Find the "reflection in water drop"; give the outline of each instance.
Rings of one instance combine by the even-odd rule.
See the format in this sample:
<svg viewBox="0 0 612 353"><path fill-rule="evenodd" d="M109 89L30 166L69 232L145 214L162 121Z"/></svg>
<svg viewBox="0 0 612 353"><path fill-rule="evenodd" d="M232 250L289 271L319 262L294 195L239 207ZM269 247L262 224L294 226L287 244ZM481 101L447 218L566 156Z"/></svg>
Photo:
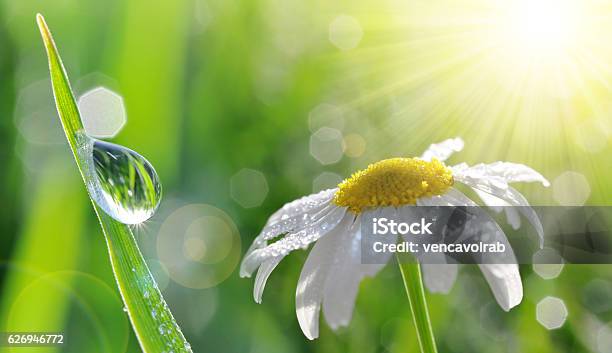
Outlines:
<svg viewBox="0 0 612 353"><path fill-rule="evenodd" d="M93 139L82 134L80 138L78 152L88 162L85 167L87 188L91 196L101 209L118 221L127 224L138 224L147 220L153 215L161 200L161 183L153 167L144 157L125 147Z"/></svg>

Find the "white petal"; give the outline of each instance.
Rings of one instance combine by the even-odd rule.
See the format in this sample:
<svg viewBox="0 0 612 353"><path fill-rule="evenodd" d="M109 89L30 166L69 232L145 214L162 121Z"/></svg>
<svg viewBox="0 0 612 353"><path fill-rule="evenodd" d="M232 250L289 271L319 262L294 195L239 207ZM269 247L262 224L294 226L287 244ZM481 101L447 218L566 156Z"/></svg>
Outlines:
<svg viewBox="0 0 612 353"><path fill-rule="evenodd" d="M465 164L462 164L452 167L454 177L480 178L484 177L489 178L498 178L507 183L522 182L540 182L546 187L550 185L547 179L533 169L527 166L522 164L498 161L490 164L479 164L469 167Z"/></svg>
<svg viewBox="0 0 612 353"><path fill-rule="evenodd" d="M328 215L332 208L331 201L337 189L330 189L319 193L300 198L285 205L272 216L270 218L260 233L255 239L245 254L245 258L253 252L258 249L264 248L271 239L304 229L318 222L324 217ZM243 264L240 273L240 277L249 277L253 271L247 271Z"/></svg>
<svg viewBox="0 0 612 353"><path fill-rule="evenodd" d="M323 311L327 322L331 328L335 330L343 326L347 326L350 322L354 308L358 292L359 286L363 277L361 271L360 267L365 265L358 265L351 268L345 265L340 268L334 270L334 281L328 280L325 290L323 302ZM341 276L337 275L341 272Z"/></svg>
<svg viewBox="0 0 612 353"><path fill-rule="evenodd" d="M540 182L546 187L550 186L550 182L538 172L531 168L525 165L517 163L503 162L499 161L487 165L487 169L491 171L494 175L501 175L508 183L521 182Z"/></svg>
<svg viewBox="0 0 612 353"><path fill-rule="evenodd" d="M421 198L417 199L417 205L420 206L478 206L477 204L462 193L454 188L450 188L445 194L428 197Z"/></svg>
<svg viewBox="0 0 612 353"><path fill-rule="evenodd" d="M515 306L522 300L522 286L515 257L511 247L505 235L497 223L484 213L482 215L487 217L474 225L480 230L485 229L490 239L488 242L498 241L502 243L506 246L506 254L500 255L491 253L484 259L485 263L479 265L493 292L496 299L502 308L506 311ZM444 293L450 290L456 277L456 267L445 272L444 268L452 265L425 264L422 264L425 278L425 282L429 290L433 292L440 292ZM444 203L454 206L476 206L476 204L459 191L452 189L449 192L441 197ZM501 264L495 263L496 257Z"/></svg>
<svg viewBox="0 0 612 353"><path fill-rule="evenodd" d="M256 303L261 303L263 293L267 280L272 272L284 257L280 256L278 257L274 257L270 259L263 262L259 268L255 279L255 283L253 289L253 293L254 299Z"/></svg>
<svg viewBox="0 0 612 353"><path fill-rule="evenodd" d="M442 197L446 202L452 206L468 206L477 207L478 205L471 199L461 192L454 188L450 188Z"/></svg>
<svg viewBox="0 0 612 353"><path fill-rule="evenodd" d="M422 263L421 266L423 273L425 285L431 293L437 293L448 294L452 288L456 280L458 272L458 265L453 263L445 264Z"/></svg>
<svg viewBox="0 0 612 353"><path fill-rule="evenodd" d="M429 291L433 293L438 293L447 294L452 288L457 277L458 271L458 265L449 260L446 255L437 253L428 253L427 258L420 256L422 270L425 284ZM474 203L469 198L460 192L454 189L450 189L446 194L417 200L417 205L422 206L467 206Z"/></svg>
<svg viewBox="0 0 612 353"><path fill-rule="evenodd" d="M471 187L476 191L482 191L502 200L512 206L528 220L537 232L539 239L540 247L543 247L544 237L542 224L536 212L530 207L529 203L523 195L515 189L509 186L502 188L492 188L490 182L487 178L483 178L479 179L465 179L460 181ZM508 221L513 227L517 226L516 215L511 214L507 214ZM520 219L518 224L520 227ZM511 207L506 207L507 209Z"/></svg>
<svg viewBox="0 0 612 353"><path fill-rule="evenodd" d="M279 256L284 257L293 250L304 249L327 233L335 228L342 219L346 213L346 208L333 206L326 215L322 217L315 223L294 233L290 233L283 238L265 247L253 249L252 252L246 254L241 265L240 275L243 277L248 277L266 260Z"/></svg>
<svg viewBox="0 0 612 353"><path fill-rule="evenodd" d="M254 240L250 250L265 247L269 240L286 235L286 234L295 232L315 224L328 215L335 206L328 203L326 204L303 213L265 226L260 233Z"/></svg>
<svg viewBox="0 0 612 353"><path fill-rule="evenodd" d="M514 230L518 230L519 229L521 225L521 221L519 213L518 213L516 208L512 207L506 207L505 210L506 218L508 223ZM537 222L539 223L539 217L538 219L536 215ZM543 235L543 228L542 230L542 237Z"/></svg>
<svg viewBox="0 0 612 353"><path fill-rule="evenodd" d="M512 209L516 209L520 213L528 220L535 229L539 237L540 243L540 247L543 247L544 238L544 234L543 227L539 218L536 212L530 207L529 203L523 195L515 189L509 186L507 194L511 196L503 200L509 202L513 206ZM511 216L507 214L509 223L512 224Z"/></svg>
<svg viewBox="0 0 612 353"><path fill-rule="evenodd" d="M496 264L493 258L500 255L490 254L487 262L479 266L490 286L496 299L502 308L507 311L511 308L519 304L522 299L522 285L517 265L513 263L516 259L508 241L503 232L495 222L487 216L486 220L476 225L480 229L488 229L488 235L501 242L506 246L506 257L498 259L501 264ZM457 265L450 269L451 264L447 265L421 263L426 285L430 291L445 293L449 291L457 276ZM447 193L436 198L419 199L417 204L427 206L478 206L463 193L451 188Z"/></svg>
<svg viewBox="0 0 612 353"><path fill-rule="evenodd" d="M342 245L342 234L348 232L354 218L347 216L343 220L329 235L320 239L314 246L310 252L301 272L296 291L296 312L299 324L306 337L311 340L317 338L319 333L319 316L326 280L331 267L333 266L334 255Z"/></svg>
<svg viewBox="0 0 612 353"><path fill-rule="evenodd" d="M520 217L518 211L507 202L501 199L490 194L477 189L474 190L485 204L494 211L498 213L504 210L508 224L512 226L512 228L516 230L520 228L521 222Z"/></svg>
<svg viewBox="0 0 612 353"><path fill-rule="evenodd" d="M498 303L502 308L503 310L508 311L513 307L517 305L522 301L523 291L518 265L516 264L480 264L479 266L493 293Z"/></svg>
<svg viewBox="0 0 612 353"><path fill-rule="evenodd" d="M357 220L348 232L342 236L341 245L338 249L334 257L334 263L326 281L323 300L323 310L326 320L332 329L336 329L340 326L347 326L351 318L358 290L359 285L361 281L361 273L360 254L359 248L360 244L354 241L358 236L360 241L359 223Z"/></svg>
<svg viewBox="0 0 612 353"><path fill-rule="evenodd" d="M437 195L434 196L418 198L417 201L417 206L423 206L427 207L438 206L450 206L441 196Z"/></svg>
<svg viewBox="0 0 612 353"><path fill-rule="evenodd" d="M289 203L284 206L272 215L260 233L256 238L253 243L257 248L265 245L265 241L276 237L282 234L291 232L298 229L302 229L318 221L321 217L325 215L330 206L331 201L337 189L330 189L319 193L307 196Z"/></svg>
<svg viewBox="0 0 612 353"><path fill-rule="evenodd" d="M503 178L496 176L485 175L469 167L465 167L465 163L460 165L451 167L454 180L475 188L489 193L495 195L501 195L507 192L508 186L507 182Z"/></svg>
<svg viewBox="0 0 612 353"><path fill-rule="evenodd" d="M517 261L511 246L503 231L495 221L489 217L486 213L482 213L482 217L477 217L482 221L474 223L475 228L479 229L478 232L481 232L480 239L485 240L489 243L499 242L503 244L506 249L504 253L481 253L479 266L485 277L499 305L506 311L519 304L522 299L522 285Z"/></svg>
<svg viewBox="0 0 612 353"><path fill-rule="evenodd" d="M538 216L523 195L513 188L508 185L507 182L520 181L540 181L546 186L548 182L541 175L530 168L523 165L503 162L497 162L486 165L483 164L472 167L468 167L464 164L452 167L455 180L471 187L475 190L485 192L506 202L512 206L516 206L518 211L525 216L536 230L539 237L540 247L542 247L544 239L543 234L543 228ZM516 219L515 215L510 214L509 221L511 225L516 226ZM517 172L513 173L509 170L512 168L517 168Z"/></svg>
<svg viewBox="0 0 612 353"><path fill-rule="evenodd" d="M334 196L337 190L337 188L324 190L315 194L312 194L293 201L286 204L272 215L269 219L266 225L270 225L279 221L279 220L294 217L301 214L306 213L311 210L319 207L329 202Z"/></svg>
<svg viewBox="0 0 612 353"><path fill-rule="evenodd" d="M483 202L486 205L490 208L497 213L501 212L503 209L503 207L509 206L509 204L501 199L494 196L490 194L477 189L473 189Z"/></svg>
<svg viewBox="0 0 612 353"><path fill-rule="evenodd" d="M457 138L448 139L438 143L430 145L428 149L422 154L421 159L429 161L434 157L440 161L444 161L450 157L454 152L458 152L462 150L464 146L464 143L462 139L457 137Z"/></svg>
<svg viewBox="0 0 612 353"><path fill-rule="evenodd" d="M351 319L360 284L363 278L375 276L385 265L384 263L378 264L361 264L361 243L360 220L358 217L350 231L342 235L342 243L334 257L334 264L330 270L325 286L323 301L323 310L325 319L332 329L348 325Z"/></svg>

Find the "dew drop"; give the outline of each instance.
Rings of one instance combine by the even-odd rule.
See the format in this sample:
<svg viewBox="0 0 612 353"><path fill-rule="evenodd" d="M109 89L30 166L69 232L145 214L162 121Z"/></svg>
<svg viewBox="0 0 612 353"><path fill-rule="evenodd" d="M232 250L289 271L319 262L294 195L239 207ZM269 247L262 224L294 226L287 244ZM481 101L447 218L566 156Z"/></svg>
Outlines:
<svg viewBox="0 0 612 353"><path fill-rule="evenodd" d="M127 307L123 307L123 311L125 312L129 312L128 311Z"/></svg>
<svg viewBox="0 0 612 353"><path fill-rule="evenodd" d="M161 184L157 174L152 165L143 157L137 153L125 147L91 138L83 134L78 136L78 153L88 162L85 169L88 190L91 196L100 208L114 219L125 224L138 224L147 220L154 214L161 200Z"/></svg>

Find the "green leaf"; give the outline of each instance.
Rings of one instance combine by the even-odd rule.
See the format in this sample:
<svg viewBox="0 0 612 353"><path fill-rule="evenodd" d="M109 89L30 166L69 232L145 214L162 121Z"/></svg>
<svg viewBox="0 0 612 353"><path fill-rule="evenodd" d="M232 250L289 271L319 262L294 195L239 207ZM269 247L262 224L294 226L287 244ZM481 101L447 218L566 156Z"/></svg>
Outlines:
<svg viewBox="0 0 612 353"><path fill-rule="evenodd" d="M143 352L192 352L190 347L173 317L154 280L143 258L130 228L126 225L115 220L100 209L92 199L92 204L101 226L108 248L112 269L129 318ZM94 177L85 173L86 159L78 150L77 137L85 132L73 93L64 67L50 32L42 15L38 14L37 21L48 56L51 80L56 104L62 125L84 183L93 182L87 179Z"/></svg>
<svg viewBox="0 0 612 353"><path fill-rule="evenodd" d="M417 333L420 348L422 353L437 353L437 349L429 315L427 305L422 278L419 262L407 262L407 259L400 259L398 255L397 259L403 281L406 293L408 297L413 318Z"/></svg>

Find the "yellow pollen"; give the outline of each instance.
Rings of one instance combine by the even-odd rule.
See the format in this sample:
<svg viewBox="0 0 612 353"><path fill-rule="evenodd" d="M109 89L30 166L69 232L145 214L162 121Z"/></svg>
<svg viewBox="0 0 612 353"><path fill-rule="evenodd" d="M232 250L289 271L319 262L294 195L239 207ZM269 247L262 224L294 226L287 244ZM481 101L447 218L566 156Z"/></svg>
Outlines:
<svg viewBox="0 0 612 353"><path fill-rule="evenodd" d="M339 184L339 189L336 193L333 201L336 205L349 208L352 212L359 213L367 208L390 206L415 205L418 198L444 194L453 184L453 178L451 170L438 160L426 161L415 158L393 158L380 161L370 165L365 169L355 173Z"/></svg>

